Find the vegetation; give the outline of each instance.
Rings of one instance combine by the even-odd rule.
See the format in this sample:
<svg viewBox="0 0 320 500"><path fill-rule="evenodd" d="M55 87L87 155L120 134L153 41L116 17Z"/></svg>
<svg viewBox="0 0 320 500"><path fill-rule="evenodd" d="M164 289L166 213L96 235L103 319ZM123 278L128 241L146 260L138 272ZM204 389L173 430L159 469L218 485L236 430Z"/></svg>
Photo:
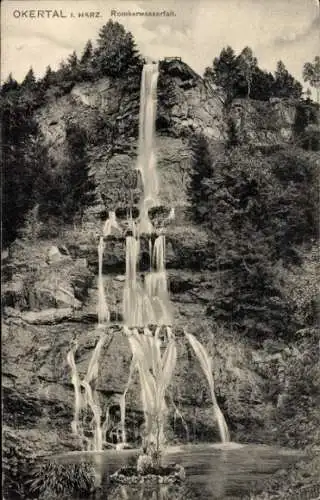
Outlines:
<svg viewBox="0 0 320 500"><path fill-rule="evenodd" d="M31 474L30 483L30 494L40 499L69 499L75 496L87 496L95 489L95 474L93 466L86 463L65 464L47 460L44 460L35 467Z"/></svg>
<svg viewBox="0 0 320 500"><path fill-rule="evenodd" d="M309 245L317 236L317 208L318 204L316 168L312 154L299 149L281 148L277 151L267 154L246 145L232 147L218 154L210 150L210 145L202 135L193 141L194 165L190 193L195 221L204 225L210 233L210 255L207 264L211 269L224 270L225 281L221 287L221 297L208 307L208 313L217 320L228 321L245 333L257 335L263 338L268 335L289 336L297 326L292 320L292 305L283 292L280 269L301 262L299 249L301 245Z"/></svg>
<svg viewBox="0 0 320 500"><path fill-rule="evenodd" d="M132 34L126 31L122 25L110 20L100 31L95 48L89 39L80 58L74 51L60 66L58 70L54 72L49 65L43 78L37 81L31 67L22 83L18 84L11 74L1 88L2 138L3 150L3 241L5 245L13 241L23 228L27 218L32 215L34 228L35 224L34 217L36 213L39 218L38 230L43 222L53 228L65 223L72 223L75 218L80 218L85 208L93 199L95 186L89 177L87 151L88 142L92 140L81 126L71 122L67 127L68 161L58 165L51 158L34 114L37 109L53 97L58 97L70 91L76 82L96 79L104 76L129 78L128 88L132 91L138 88L141 70L143 61L137 50Z"/></svg>
<svg viewBox="0 0 320 500"><path fill-rule="evenodd" d="M48 156L47 150L43 143L39 128L33 116L34 102L34 96L30 92L26 78L21 86L10 77L2 88L1 97L2 125L2 154L4 180L3 187L3 239L5 244L13 240L17 235L17 231L24 223L26 214L37 202L36 185L38 191L42 192L46 184L47 171L52 163ZM28 81L33 80L29 74Z"/></svg>
<svg viewBox="0 0 320 500"><path fill-rule="evenodd" d="M306 62L303 69L303 77L305 82L309 82L311 86L315 88L317 93L317 103L319 104L320 81L320 57L316 56L314 60L314 63Z"/></svg>
<svg viewBox="0 0 320 500"><path fill-rule="evenodd" d="M253 54L252 49L246 46L237 57L232 47L228 46L222 50L219 56L214 59L211 67L206 68L204 75L205 78L224 90L226 94L226 104L229 104L234 98L247 96L253 99L263 100L267 100L271 97L288 97L299 98L302 94L302 86L287 70L283 62L279 61L274 75L259 68L257 59Z"/></svg>
<svg viewBox="0 0 320 500"><path fill-rule="evenodd" d="M219 331L229 330L260 347L266 339L284 339L298 350L298 355L289 359L284 370L285 387L281 389L282 399L270 419L282 440L281 444L302 447L311 444L316 439L319 426L316 402L319 396L319 372L316 324L318 314L313 291L309 295L308 284L301 285L301 276L289 289L287 276L294 268L301 272L306 253L318 238L317 152L320 144L318 125L319 107L309 99L301 100L302 88L279 60L274 74L261 70L251 49L246 46L237 57L231 47L226 47L205 72L205 78L225 91L228 105L237 97L268 101L271 97L293 99L296 107L293 144L274 147L267 150L239 143L234 125L230 122L229 139L225 147L217 151L204 135L197 135L192 139L193 167L189 196L196 225L182 238L177 238L183 264L195 269L207 268L213 272L207 280L220 280L218 298L206 304L206 311ZM31 67L20 85L10 74L1 89L1 99L4 176L3 193L3 214L4 244L10 243L18 236L35 240L43 235L45 228L59 227L77 221L94 199L96 189L89 172L89 150L106 142L114 143L118 133L117 126L98 114L89 136L86 128L71 117L66 127L66 156L60 163L53 160L35 118L35 111L53 98L68 93L77 82L90 81L103 77L122 78L125 83L122 89L136 91L140 76L142 61L132 36L120 24L110 21L101 29L96 45L89 40L80 56L74 51L54 72L49 65L42 79L37 80ZM177 355L172 343L162 356L157 345L153 345L153 358L145 352L147 348L137 338L134 348L139 358L138 366L144 400L146 456L140 459L141 471L160 467L166 417L165 393L170 382ZM70 498L75 491L85 494L92 490L94 483L93 470L82 464L73 466L44 462L33 473L30 490L39 498ZM159 80L159 100L158 129L168 129L171 117L170 112L177 88L169 75L163 75L163 81ZM319 57L314 63L305 63L303 77L319 92ZM123 190L133 189L134 180L127 176ZM195 407L201 405L202 392L194 391ZM195 378L192 371L186 374L194 389ZM90 236L95 243L95 230L85 236L87 243ZM26 263L30 257L30 246L24 250ZM263 111L268 104L262 103L260 109L264 121ZM127 126L131 118L124 117ZM111 182L107 175L103 182ZM82 279L86 270L80 270Z"/></svg>

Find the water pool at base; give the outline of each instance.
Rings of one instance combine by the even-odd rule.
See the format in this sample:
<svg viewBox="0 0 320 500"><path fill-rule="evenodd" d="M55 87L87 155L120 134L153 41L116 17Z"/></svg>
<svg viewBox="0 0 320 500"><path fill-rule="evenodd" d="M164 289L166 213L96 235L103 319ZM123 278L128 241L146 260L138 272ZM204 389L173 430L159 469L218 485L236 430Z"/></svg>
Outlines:
<svg viewBox="0 0 320 500"><path fill-rule="evenodd" d="M100 470L102 477L102 487L97 499L120 500L197 500L211 500L224 499L229 500L241 498L252 493L257 493L263 490L266 480L280 469L284 469L301 458L302 454L294 450L283 449L260 445L242 445L234 443L226 444L208 444L173 446L168 448L163 459L163 464L178 463L185 467L187 478L183 485L133 486L121 485L114 487L109 484L109 476L123 465L130 463L134 457L138 455L139 450L131 450L95 452L77 452L56 456L55 460L65 463L72 463L84 461L92 463Z"/></svg>

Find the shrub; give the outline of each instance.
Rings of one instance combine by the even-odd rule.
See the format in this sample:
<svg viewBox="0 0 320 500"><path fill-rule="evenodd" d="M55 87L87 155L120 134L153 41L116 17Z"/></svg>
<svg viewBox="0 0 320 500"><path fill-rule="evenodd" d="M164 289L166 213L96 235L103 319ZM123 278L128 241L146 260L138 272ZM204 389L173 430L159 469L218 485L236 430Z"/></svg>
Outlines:
<svg viewBox="0 0 320 500"><path fill-rule="evenodd" d="M69 500L74 495L87 496L94 490L95 482L95 474L93 466L85 463L67 464L58 463L53 461L45 460L34 467L29 481L30 485L30 493L44 500L50 498L51 500L64 498Z"/></svg>

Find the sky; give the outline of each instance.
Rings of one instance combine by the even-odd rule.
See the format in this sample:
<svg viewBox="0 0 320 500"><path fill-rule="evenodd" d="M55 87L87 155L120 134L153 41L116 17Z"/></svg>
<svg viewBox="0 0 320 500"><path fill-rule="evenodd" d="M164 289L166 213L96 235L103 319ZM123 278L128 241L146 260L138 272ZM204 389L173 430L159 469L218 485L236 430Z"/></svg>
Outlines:
<svg viewBox="0 0 320 500"><path fill-rule="evenodd" d="M319 0L143 0L139 1L115 0L3 0L1 7L1 78L3 82L11 71L13 75L20 82L32 65L37 76L42 76L49 63L54 70L74 49L80 55L87 40L95 41L99 30L110 18L123 24L133 35L142 54L154 60L169 56L179 56L196 71L201 74L226 45L230 45L238 54L246 45L252 48L261 68L274 71L278 60L282 59L288 70L302 82L302 66L307 61L313 61L315 56L320 54L320 19ZM175 12L172 16L132 16L120 14L127 12ZM31 10L36 17L38 10L59 11L66 17L52 17L53 12L43 14L49 18L29 17ZM78 17L79 13L94 12L95 16L90 18ZM116 16L112 15L116 10Z"/></svg>

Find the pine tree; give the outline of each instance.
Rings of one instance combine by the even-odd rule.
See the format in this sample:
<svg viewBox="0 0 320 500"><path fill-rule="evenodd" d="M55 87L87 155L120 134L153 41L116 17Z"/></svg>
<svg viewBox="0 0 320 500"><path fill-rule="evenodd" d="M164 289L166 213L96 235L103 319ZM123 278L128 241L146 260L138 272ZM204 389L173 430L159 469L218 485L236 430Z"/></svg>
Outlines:
<svg viewBox="0 0 320 500"><path fill-rule="evenodd" d="M274 78L272 73L261 70L259 67L254 67L252 74L252 81L250 93L250 97L253 99L261 100L265 101L270 99L269 98L273 96L274 84Z"/></svg>
<svg viewBox="0 0 320 500"><path fill-rule="evenodd" d="M194 137L191 142L193 167L189 191L189 194L194 211L194 217L196 222L203 222L207 214L207 206L208 198L206 186L202 183L203 179L209 179L212 175L212 161L207 138L202 134L201 134Z"/></svg>
<svg viewBox="0 0 320 500"><path fill-rule="evenodd" d="M20 87L17 81L13 78L12 73L10 73L8 77L5 81L1 88L1 94L3 95L11 91L15 91L19 90Z"/></svg>
<svg viewBox="0 0 320 500"><path fill-rule="evenodd" d="M68 79L73 82L75 82L79 80L80 74L80 63L78 59L77 55L75 51L74 50L72 54L68 56L67 62L67 66L69 70L69 72Z"/></svg>
<svg viewBox="0 0 320 500"><path fill-rule="evenodd" d="M109 20L108 23L101 28L97 42L97 47L94 53L93 63L99 74L110 76L121 76L129 70L137 69L139 72L141 68L141 58L137 50L135 42L131 33L125 31L124 27L120 23Z"/></svg>
<svg viewBox="0 0 320 500"><path fill-rule="evenodd" d="M294 78L288 71L282 61L278 61L276 70L275 75L275 79L273 92L276 97L292 97L297 98L301 97L302 91L302 85L296 80Z"/></svg>
<svg viewBox="0 0 320 500"><path fill-rule="evenodd" d="M82 65L86 65L91 62L93 55L93 46L91 40L88 40L86 44L81 57L80 62Z"/></svg>
<svg viewBox="0 0 320 500"><path fill-rule="evenodd" d="M3 239L4 243L8 243L14 240L17 234L18 229L22 226L27 212L32 206L33 202L33 195L39 174L38 167L43 169L46 168L46 163L38 164L38 153L34 150L33 145L39 135L38 125L34 119L32 103L25 97L25 90L18 90L9 92L4 98L1 104L2 118L2 146L3 178Z"/></svg>
<svg viewBox="0 0 320 500"><path fill-rule="evenodd" d="M21 85L22 88L25 89L30 90L32 91L36 89L36 80L33 69L31 67L25 77Z"/></svg>
<svg viewBox="0 0 320 500"><path fill-rule="evenodd" d="M234 96L235 98L237 85L240 77L238 62L233 49L229 46L221 50L220 56L214 59L212 67L206 69L204 75L205 78L211 80L216 85L223 88L226 93L226 103L230 103Z"/></svg>
<svg viewBox="0 0 320 500"><path fill-rule="evenodd" d="M51 69L50 65L48 66L47 66L44 77L42 78L41 85L44 90L48 89L51 86L56 84L57 82L56 73Z"/></svg>
<svg viewBox="0 0 320 500"><path fill-rule="evenodd" d="M87 132L78 125L70 124L66 129L69 155L69 162L67 166L66 179L65 183L67 190L65 193L64 214L65 218L70 221L76 214L80 216L87 205L92 201L94 194L94 185L92 181L89 177L88 167L87 146Z"/></svg>
<svg viewBox="0 0 320 500"><path fill-rule="evenodd" d="M220 294L206 311L217 320L232 321L233 325L243 332L254 336L289 335L295 327L290 302L284 294L278 276L277 266L299 263L299 245L310 243L317 237L318 228L317 213L318 199L316 185L316 167L311 156L303 150L281 150L265 156L260 152L247 146L237 146L218 154L206 150L204 140L197 138L195 142L194 169L189 193L195 218L209 233L208 260L202 264L216 270L222 270Z"/></svg>
<svg viewBox="0 0 320 500"><path fill-rule="evenodd" d="M93 46L91 40L88 40L86 44L80 59L79 69L80 73L80 76L82 80L91 80L94 76L94 53Z"/></svg>

